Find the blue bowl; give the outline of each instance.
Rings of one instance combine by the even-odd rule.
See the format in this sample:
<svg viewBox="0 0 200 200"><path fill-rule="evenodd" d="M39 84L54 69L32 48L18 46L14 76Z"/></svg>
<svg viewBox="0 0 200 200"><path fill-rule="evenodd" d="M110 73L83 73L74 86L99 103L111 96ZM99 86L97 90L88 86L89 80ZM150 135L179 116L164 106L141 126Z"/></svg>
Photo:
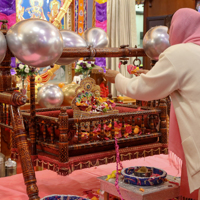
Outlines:
<svg viewBox="0 0 200 200"><path fill-rule="evenodd" d="M88 199L77 196L73 195L49 195L51 196L47 196L41 199L42 200L90 200Z"/></svg>
<svg viewBox="0 0 200 200"><path fill-rule="evenodd" d="M149 186L158 185L164 182L167 175L168 174L164 171L160 169L152 167L145 167L152 170L153 172L153 174L157 174L160 176L154 177L139 177L134 175L134 170L139 168L143 166L136 166L134 167L124 168L121 172L124 178L124 182L130 184L144 186Z"/></svg>

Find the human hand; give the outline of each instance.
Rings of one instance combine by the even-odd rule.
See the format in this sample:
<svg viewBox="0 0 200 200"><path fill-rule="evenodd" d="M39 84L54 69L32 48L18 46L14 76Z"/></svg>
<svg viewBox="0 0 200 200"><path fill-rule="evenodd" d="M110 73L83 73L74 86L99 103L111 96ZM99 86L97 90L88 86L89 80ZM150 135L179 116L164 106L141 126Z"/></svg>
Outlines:
<svg viewBox="0 0 200 200"><path fill-rule="evenodd" d="M114 70L107 70L105 74L104 75L105 79L111 83L115 83L115 78L119 72Z"/></svg>

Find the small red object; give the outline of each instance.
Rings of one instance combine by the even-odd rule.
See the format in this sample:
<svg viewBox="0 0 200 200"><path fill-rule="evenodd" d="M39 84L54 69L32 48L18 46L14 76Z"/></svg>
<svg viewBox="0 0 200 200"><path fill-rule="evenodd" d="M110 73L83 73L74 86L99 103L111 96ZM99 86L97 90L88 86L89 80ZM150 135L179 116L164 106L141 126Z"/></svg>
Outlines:
<svg viewBox="0 0 200 200"><path fill-rule="evenodd" d="M179 186L179 183L177 182L170 181L168 182L176 185Z"/></svg>

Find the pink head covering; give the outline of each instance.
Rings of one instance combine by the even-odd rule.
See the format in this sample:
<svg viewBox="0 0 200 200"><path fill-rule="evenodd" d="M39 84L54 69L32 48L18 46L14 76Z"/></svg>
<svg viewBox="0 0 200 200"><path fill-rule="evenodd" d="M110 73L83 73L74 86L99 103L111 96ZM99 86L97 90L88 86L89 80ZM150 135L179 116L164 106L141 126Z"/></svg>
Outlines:
<svg viewBox="0 0 200 200"><path fill-rule="evenodd" d="M200 45L200 13L193 9L187 8L181 8L183 9L179 9L174 15L172 19L169 35L170 44L173 45L183 43L193 43L199 45Z"/></svg>

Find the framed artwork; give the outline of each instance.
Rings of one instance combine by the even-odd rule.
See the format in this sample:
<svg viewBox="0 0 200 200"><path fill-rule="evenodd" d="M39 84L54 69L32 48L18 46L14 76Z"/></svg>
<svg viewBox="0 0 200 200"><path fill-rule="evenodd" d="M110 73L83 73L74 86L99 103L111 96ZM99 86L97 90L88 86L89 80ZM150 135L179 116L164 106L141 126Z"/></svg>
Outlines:
<svg viewBox="0 0 200 200"><path fill-rule="evenodd" d="M25 19L33 18L37 18L49 21L49 22L53 22L59 12L59 10L63 3L63 0L16 0L16 9L17 21L21 21ZM64 20L61 21L61 27L59 28L64 28Z"/></svg>

